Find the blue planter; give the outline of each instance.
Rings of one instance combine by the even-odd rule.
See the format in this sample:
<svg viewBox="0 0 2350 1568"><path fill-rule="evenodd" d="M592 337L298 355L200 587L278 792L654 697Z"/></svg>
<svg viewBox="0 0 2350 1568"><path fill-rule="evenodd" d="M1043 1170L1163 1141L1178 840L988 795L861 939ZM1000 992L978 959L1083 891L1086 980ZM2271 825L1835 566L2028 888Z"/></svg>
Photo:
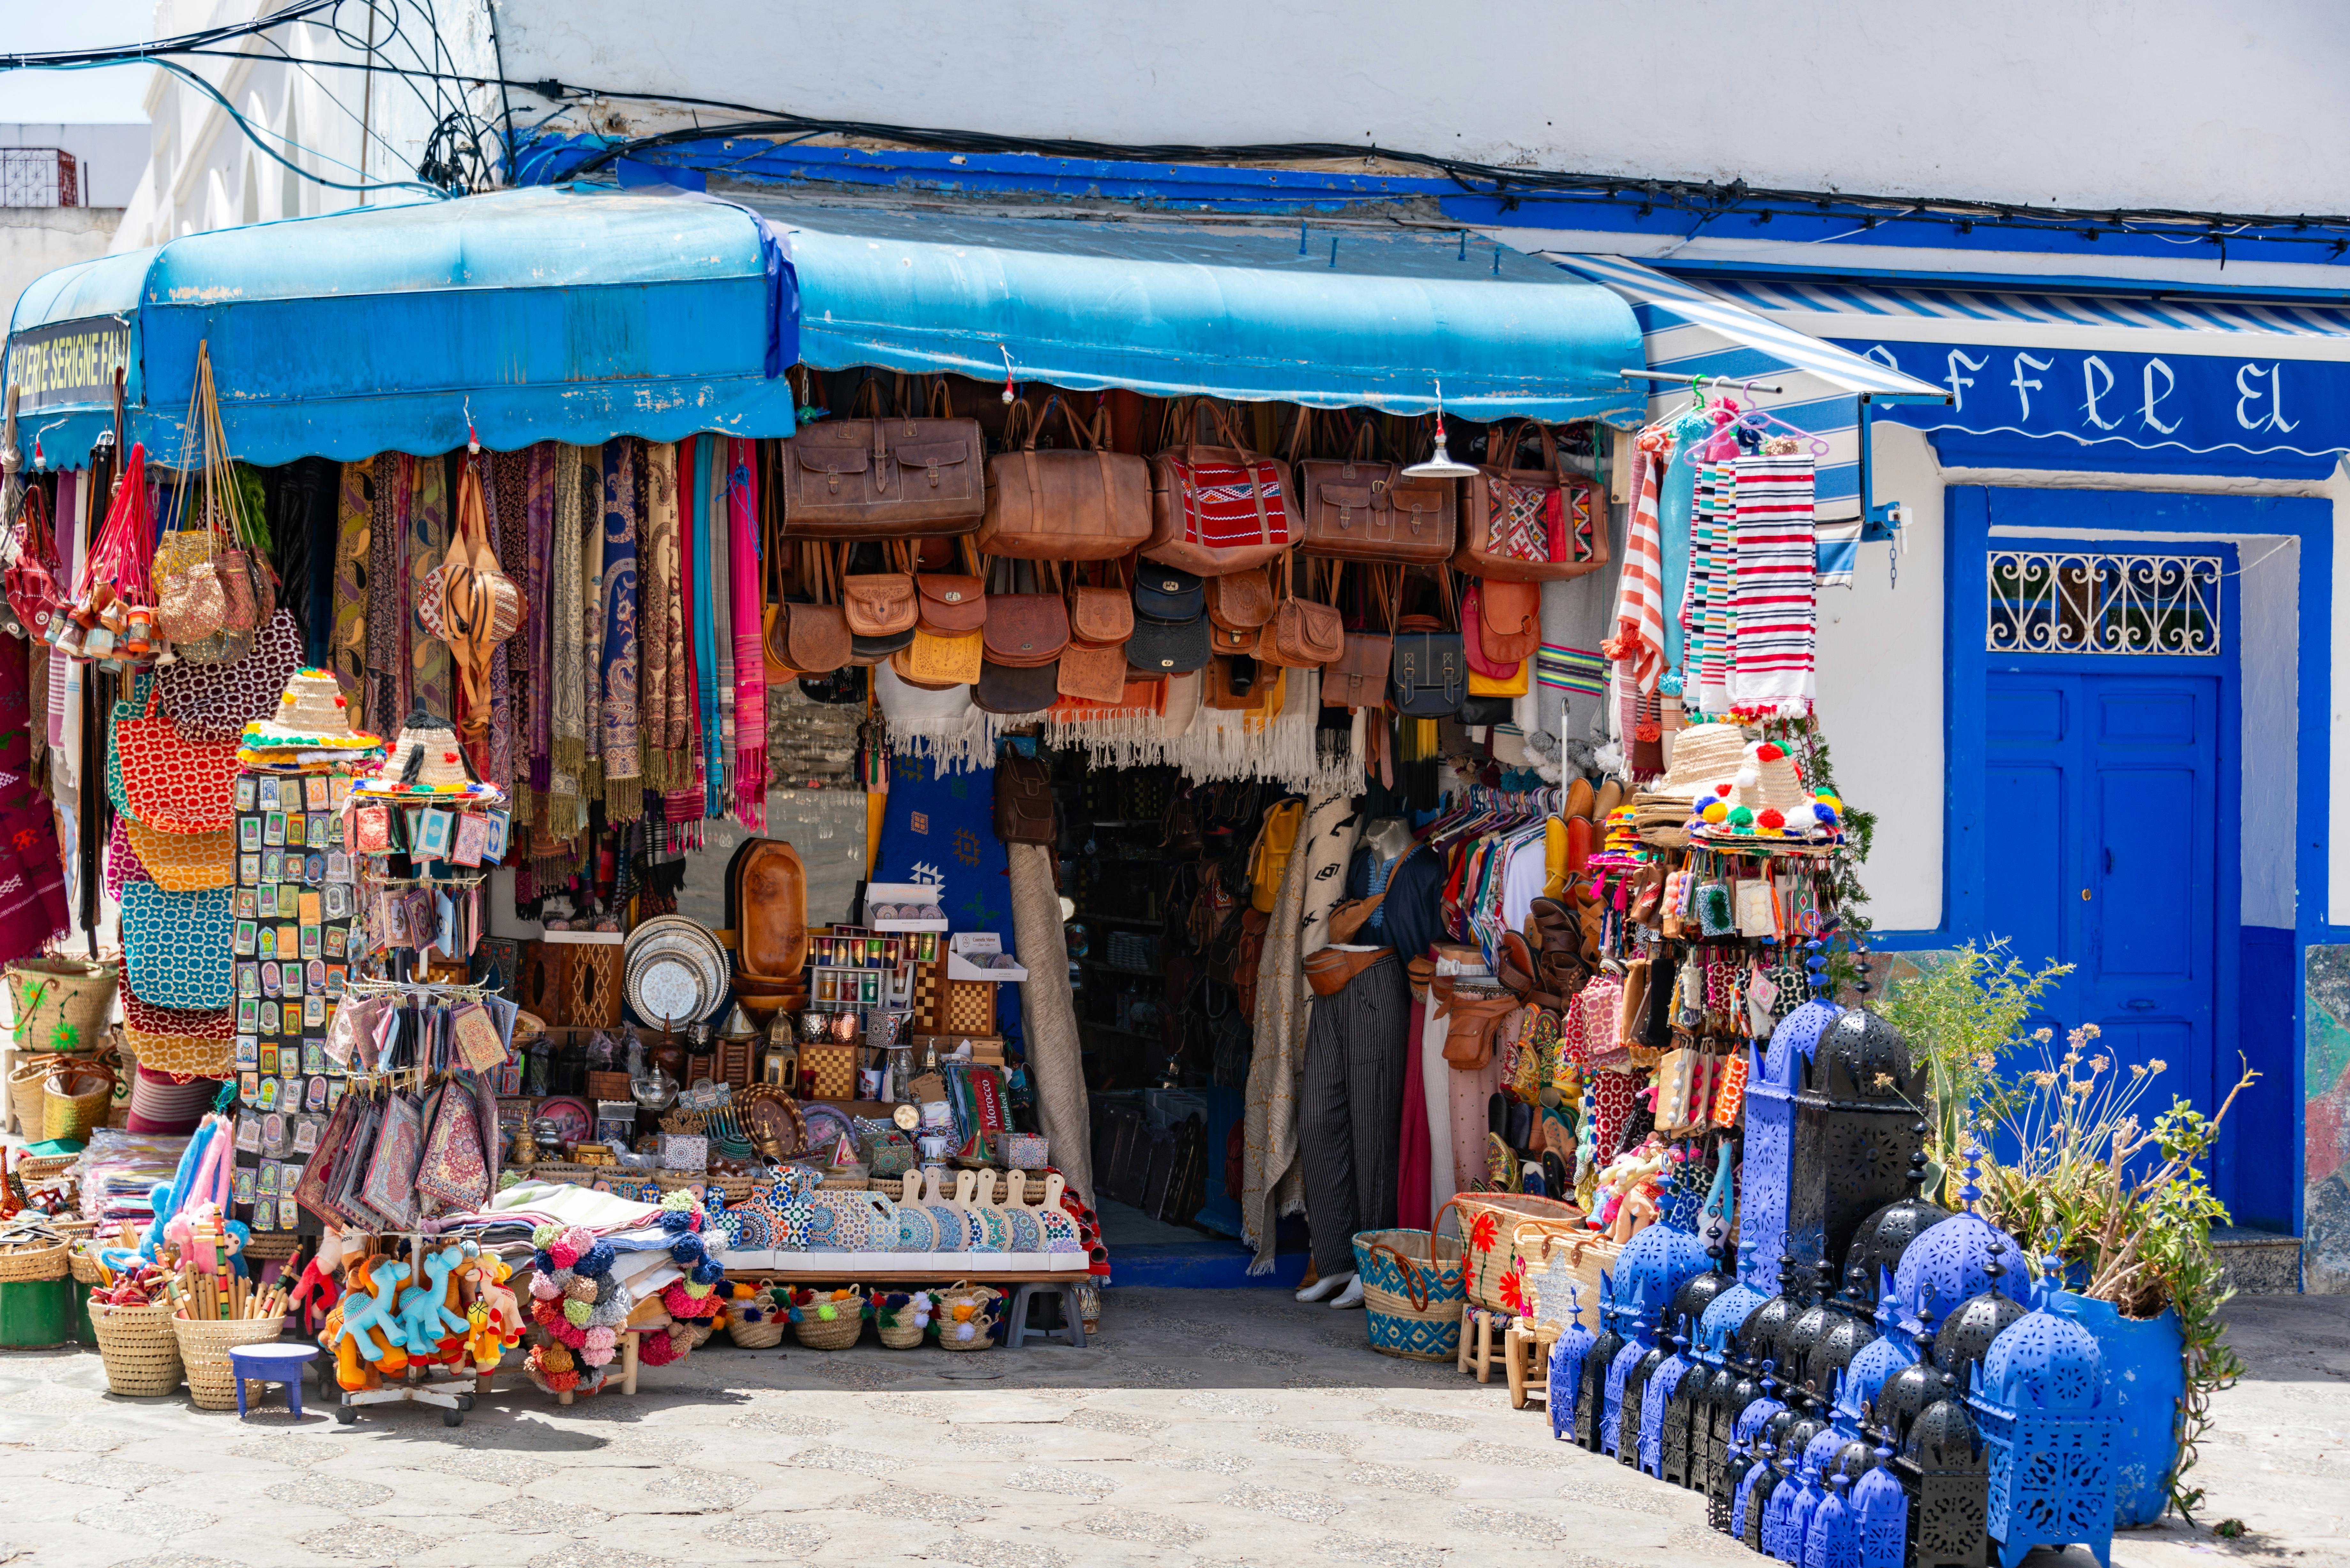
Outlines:
<svg viewBox="0 0 2350 1568"><path fill-rule="evenodd" d="M2106 1370L2106 1401L2119 1420L2116 1456L2115 1527L2123 1529L2147 1526L2160 1518L2168 1503L2170 1478L2179 1457L2177 1435L2178 1406L2184 1390L2183 1334L2176 1312L2168 1309L2151 1320L2125 1319L2111 1303L2062 1292L2065 1310L2095 1336L2103 1352Z"/></svg>

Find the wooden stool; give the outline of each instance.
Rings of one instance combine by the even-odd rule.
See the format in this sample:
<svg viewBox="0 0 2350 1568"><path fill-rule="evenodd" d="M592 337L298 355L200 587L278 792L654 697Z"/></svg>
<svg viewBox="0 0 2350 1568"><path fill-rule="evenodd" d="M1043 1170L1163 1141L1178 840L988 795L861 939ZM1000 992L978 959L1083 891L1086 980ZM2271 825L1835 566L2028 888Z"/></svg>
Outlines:
<svg viewBox="0 0 2350 1568"><path fill-rule="evenodd" d="M1477 1380L1482 1385L1487 1383L1497 1356L1492 1333L1498 1323L1505 1329L1510 1321L1508 1315L1464 1304L1458 1367L1463 1373L1470 1371L1473 1364Z"/></svg>
<svg viewBox="0 0 2350 1568"><path fill-rule="evenodd" d="M1086 1340L1078 1298L1078 1282L1041 1284L1028 1282L1016 1285L1010 1306L1005 1349L1019 1349L1030 1336L1047 1342L1057 1340L1076 1348L1084 1348ZM1057 1296L1065 1324L1060 1328L1034 1328L1030 1322L1031 1303L1040 1291L1048 1300Z"/></svg>
<svg viewBox="0 0 2350 1568"><path fill-rule="evenodd" d="M1525 1408L1531 1396L1540 1396L1546 1407L1548 1388L1547 1367L1551 1351L1562 1331L1557 1325L1529 1326L1526 1320L1519 1319L1511 1324L1504 1334L1504 1359L1512 1408Z"/></svg>

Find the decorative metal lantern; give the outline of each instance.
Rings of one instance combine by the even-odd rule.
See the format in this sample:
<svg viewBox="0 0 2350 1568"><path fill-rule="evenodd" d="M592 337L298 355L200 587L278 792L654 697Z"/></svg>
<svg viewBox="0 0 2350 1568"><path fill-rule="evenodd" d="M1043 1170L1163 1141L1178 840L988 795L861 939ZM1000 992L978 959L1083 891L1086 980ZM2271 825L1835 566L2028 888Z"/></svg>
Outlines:
<svg viewBox="0 0 2350 1568"><path fill-rule="evenodd" d="M1606 1445L1606 1411L1607 1391L1614 1362L1626 1343L1617 1329L1611 1277L1603 1271L1599 1332L1595 1335L1583 1364L1581 1386L1575 1410L1575 1441L1591 1453L1604 1452Z"/></svg>
<svg viewBox="0 0 2350 1568"><path fill-rule="evenodd" d="M1985 1455L1965 1406L1956 1397L1944 1397L1928 1406L1911 1424L1901 1457L1893 1462L1897 1474L1912 1494L1909 1511L1913 1568L1983 1568L1986 1563L1989 1476Z"/></svg>
<svg viewBox="0 0 2350 1568"><path fill-rule="evenodd" d="M1874 1284L1880 1271L1895 1271L1907 1246L1926 1230L1950 1217L1951 1211L1922 1196L1929 1163L1922 1146L1929 1127L1920 1120L1909 1129L1920 1146L1912 1156L1905 1183L1908 1192L1901 1199L1870 1214L1858 1228L1845 1261L1846 1276L1856 1263L1865 1269L1865 1279Z"/></svg>
<svg viewBox="0 0 2350 1568"><path fill-rule="evenodd" d="M1986 1533L2000 1544L2002 1563L2018 1563L2033 1546L2085 1544L2102 1563L2109 1562L2117 1477L2115 1454L2118 1421L2103 1401L2106 1366L2096 1337L2074 1319L2054 1310L2058 1259L2047 1261L2036 1309L2002 1332L1972 1372L1967 1407L1981 1437L1987 1472Z"/></svg>
<svg viewBox="0 0 2350 1568"><path fill-rule="evenodd" d="M1984 1270L1989 1279L1983 1291L1961 1303L1940 1324L1932 1342L1932 1359L1941 1370L1963 1381L1969 1376L1970 1368L1982 1360L2004 1331L2028 1315L2025 1308L2002 1288L2000 1282L2005 1272L2000 1261L2003 1248L1993 1241Z"/></svg>

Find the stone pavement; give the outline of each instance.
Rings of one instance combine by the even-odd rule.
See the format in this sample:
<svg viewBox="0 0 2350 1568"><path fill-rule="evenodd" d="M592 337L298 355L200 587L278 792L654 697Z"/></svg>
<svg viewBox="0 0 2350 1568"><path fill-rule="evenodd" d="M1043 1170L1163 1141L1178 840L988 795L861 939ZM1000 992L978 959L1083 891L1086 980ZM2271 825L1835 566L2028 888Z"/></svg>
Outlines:
<svg viewBox="0 0 2350 1568"><path fill-rule="evenodd" d="M1295 1303L1284 1292L1106 1292L1104 1331L1093 1345L954 1355L934 1349L744 1352L713 1342L677 1366L647 1371L636 1399L610 1394L563 1409L528 1387L484 1399L457 1430L423 1407L390 1407L344 1428L316 1409L297 1428L276 1400L253 1419L108 1396L95 1351L0 1357L0 1563L49 1568L474 1564L502 1568L722 1568L733 1564L970 1564L973 1568L1336 1563L1388 1568L1761 1563L1705 1528L1700 1500L1551 1439L1539 1408L1512 1412L1499 1376L1484 1388L1450 1368L1379 1357L1363 1347L1361 1314ZM2342 1516L2350 1490L2350 1301L2299 1296L2246 1301L2235 1313L2254 1377L2220 1400L2221 1431L2204 1446L2210 1521L2241 1517L2253 1533L2228 1542L2178 1525L2118 1540L2118 1564L2350 1563ZM2078 1552L2033 1557L2034 1568L2087 1565Z"/></svg>

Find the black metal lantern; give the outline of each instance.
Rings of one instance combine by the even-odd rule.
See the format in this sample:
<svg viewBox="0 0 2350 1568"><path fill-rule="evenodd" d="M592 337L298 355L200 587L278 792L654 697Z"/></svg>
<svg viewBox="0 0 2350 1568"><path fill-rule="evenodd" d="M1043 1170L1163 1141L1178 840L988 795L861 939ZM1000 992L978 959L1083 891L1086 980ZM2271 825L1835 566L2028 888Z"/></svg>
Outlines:
<svg viewBox="0 0 2350 1568"><path fill-rule="evenodd" d="M1645 1346L1644 1353L1631 1366L1625 1378L1617 1419L1617 1437L1615 1455L1621 1464L1638 1469L1642 1413L1647 1386L1665 1360L1667 1352L1644 1324L1640 1327L1638 1342Z"/></svg>
<svg viewBox="0 0 2350 1568"><path fill-rule="evenodd" d="M2000 1279L2005 1271L2000 1260L2005 1247L1996 1240L1991 1243L1984 1271L1991 1280L1985 1290L1961 1303L1940 1324L1931 1342L1931 1357L1939 1368L1964 1383L1970 1366L1980 1363L2002 1332L2027 1314L2027 1310L2001 1287Z"/></svg>
<svg viewBox="0 0 2350 1568"><path fill-rule="evenodd" d="M1950 1210L1922 1196L1929 1162L1922 1147L1928 1127L1922 1120L1913 1124L1909 1131L1919 1146L1911 1157L1906 1179L1907 1195L1868 1215L1857 1229L1844 1263L1847 1279L1856 1264L1864 1269L1863 1287L1873 1303L1879 1293L1880 1270L1888 1274L1896 1269L1909 1242L1929 1227L1950 1216Z"/></svg>
<svg viewBox="0 0 2350 1568"><path fill-rule="evenodd" d="M1896 1470L1912 1489L1911 1523L1913 1568L1985 1568L1987 1549L1989 1474L1985 1453L1966 1407L1946 1380L1948 1396L1925 1407L1911 1427Z"/></svg>
<svg viewBox="0 0 2350 1568"><path fill-rule="evenodd" d="M1616 1310L1607 1295L1603 1293L1600 1328L1583 1363L1582 1384L1575 1408L1574 1441L1594 1454L1605 1451L1605 1395L1610 1370L1625 1342L1616 1324Z"/></svg>

